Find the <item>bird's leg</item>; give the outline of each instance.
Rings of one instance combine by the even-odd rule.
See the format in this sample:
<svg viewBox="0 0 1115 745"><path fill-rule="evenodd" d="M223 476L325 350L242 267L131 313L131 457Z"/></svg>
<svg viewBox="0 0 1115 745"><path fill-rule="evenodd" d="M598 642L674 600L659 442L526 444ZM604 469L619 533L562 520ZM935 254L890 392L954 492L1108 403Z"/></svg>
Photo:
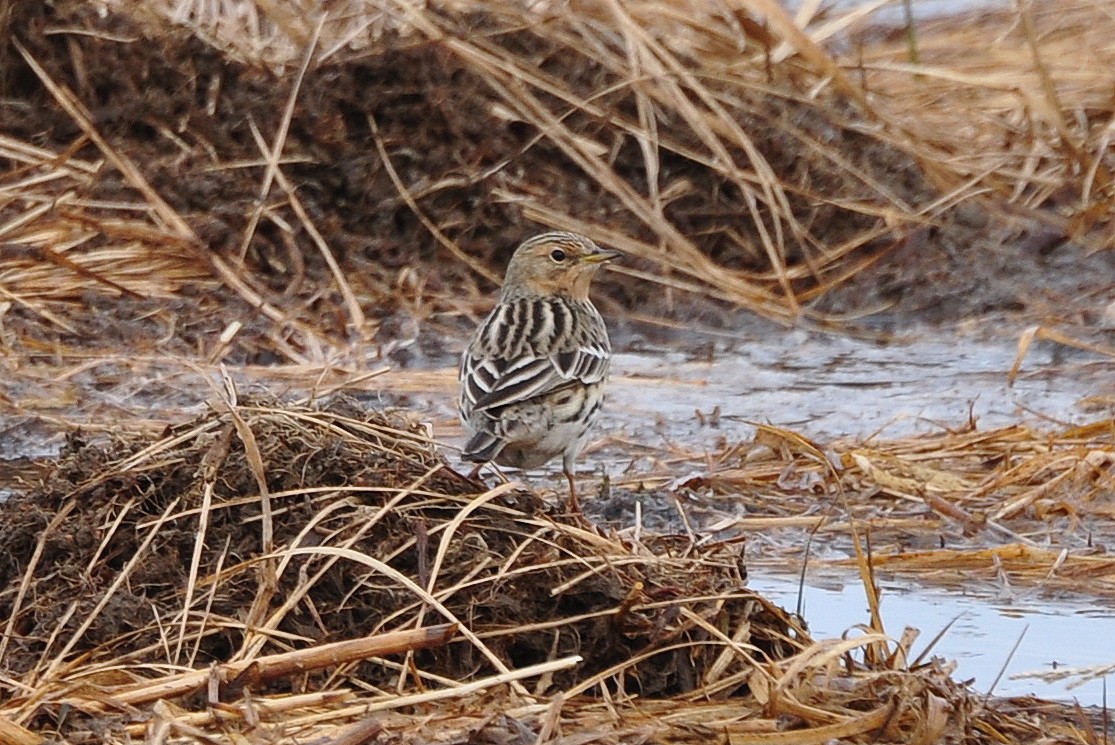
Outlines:
<svg viewBox="0 0 1115 745"><path fill-rule="evenodd" d="M481 470L487 463L481 462L476 465L469 473L467 477L470 481L475 481L479 480L479 475Z"/></svg>
<svg viewBox="0 0 1115 745"><path fill-rule="evenodd" d="M568 481L570 494L569 507L572 514L581 515L582 513L579 503L574 475L570 467L566 466L563 470Z"/></svg>

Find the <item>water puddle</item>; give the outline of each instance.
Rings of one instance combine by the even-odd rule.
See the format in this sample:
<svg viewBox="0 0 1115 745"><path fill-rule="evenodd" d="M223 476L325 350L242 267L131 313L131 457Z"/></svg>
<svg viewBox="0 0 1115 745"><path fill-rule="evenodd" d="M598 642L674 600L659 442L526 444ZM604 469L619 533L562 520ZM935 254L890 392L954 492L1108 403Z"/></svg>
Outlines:
<svg viewBox="0 0 1115 745"><path fill-rule="evenodd" d="M910 6L915 23L941 19L969 12L981 12L1010 11L1013 6L1004 0L918 0ZM868 24L894 28L905 27L906 15L902 3L892 2L870 13ZM825 7L838 14L848 13L873 4L863 0L833 0L825 3ZM781 0L787 9L796 14L805 3L804 0Z"/></svg>
<svg viewBox="0 0 1115 745"><path fill-rule="evenodd" d="M1055 599L999 599L975 595L962 589L949 591L882 580L881 615L888 634L896 639L907 625L922 632L913 646L913 657L917 658L942 628L954 623L932 649L932 655L956 662L955 679L963 681L973 679L973 689L986 693L994 683L995 696L1021 696L1031 694L1046 699L1077 701L1084 706L1104 705L1103 679L1080 681L1078 677L1054 683L1019 675L1115 663L1115 608L1099 606L1092 600L1084 597L1059 597ZM857 575L808 575L803 592L803 614L815 639L838 638L869 621L866 597ZM794 609L798 601L798 576L751 567L748 585L785 608Z"/></svg>
<svg viewBox="0 0 1115 745"><path fill-rule="evenodd" d="M1049 431L1109 416L1115 396L1111 361L1050 346L1032 347L1013 387L1006 382L1017 351L1015 339L982 340L935 332L905 344L880 345L843 337L812 336L803 333L748 340L727 353L703 360L668 350L617 355L604 429L623 432L630 441L715 453L727 441L746 441L754 435L753 420L785 427L824 444L838 438L889 439L964 427L972 416L982 430L1021 423ZM921 584L907 576L883 582L882 619L894 638L908 625L921 630L915 655L944 627L955 620L932 654L957 662L957 679L974 679L975 690L988 691L1006 662L1006 669L993 691L1000 696L1031 695L1092 705L1103 704L1103 680L1092 680L1070 689L1071 680L1052 683L1010 676L1070 667L1115 664L1115 607L1105 607L1089 596L1028 596L1025 590L1006 598L988 597L988 588L949 589ZM864 592L856 575L827 574L808 577L804 593L804 614L816 638L833 638L868 620ZM797 605L799 579L782 563L773 568L750 564L751 586L789 609ZM775 543L795 540L794 535L765 536Z"/></svg>
<svg viewBox="0 0 1115 745"><path fill-rule="evenodd" d="M1014 340L991 341L935 335L903 344L879 345L850 338L791 334L776 338L748 341L727 354L705 361L671 351L618 354L614 364L615 383L610 387L605 426L644 436L672 437L690 447L724 436L748 438L754 431L746 422L757 421L785 427L807 436L827 440L839 437L895 437L964 426L972 415L984 429L1022 422L1046 428L1092 420L1115 403L1112 362L1048 347L1031 347L1019 377L1011 387L1006 380L1016 355ZM719 408L718 427L713 433L694 412L708 415Z"/></svg>

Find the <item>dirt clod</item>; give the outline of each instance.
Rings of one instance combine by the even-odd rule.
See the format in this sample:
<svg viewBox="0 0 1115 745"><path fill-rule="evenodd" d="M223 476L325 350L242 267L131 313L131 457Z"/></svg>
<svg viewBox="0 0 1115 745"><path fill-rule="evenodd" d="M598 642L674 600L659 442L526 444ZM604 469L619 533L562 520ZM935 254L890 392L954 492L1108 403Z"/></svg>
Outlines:
<svg viewBox="0 0 1115 745"><path fill-rule="evenodd" d="M638 549L551 518L535 493L500 490L495 495L448 468L421 428L400 412L361 411L343 397L323 408L301 408L259 399L223 406L154 440L122 435L109 443L87 443L74 436L41 485L0 504L0 532L11 537L0 559L0 616L14 621L0 664L15 676L76 655L141 664L192 658L195 665L225 661L243 652L263 632L278 649L350 638L448 620L400 578L412 578L484 641L491 654L513 669L576 653L586 660L571 672L555 674L551 684L564 687L656 648L668 648L626 669L627 686L651 696L691 691L716 656L715 647L668 647L708 637L684 615L693 612L733 628L748 621L750 644L774 660L792 649L789 617L744 588L736 548L706 550L701 570L679 559L687 544L660 537ZM491 659L464 640L415 656L422 673L464 679L491 670ZM365 682L389 686L399 670L369 663L352 672ZM269 494L270 539L260 489L261 474ZM183 641L167 647L168 629ZM306 684L287 680L279 688Z"/></svg>

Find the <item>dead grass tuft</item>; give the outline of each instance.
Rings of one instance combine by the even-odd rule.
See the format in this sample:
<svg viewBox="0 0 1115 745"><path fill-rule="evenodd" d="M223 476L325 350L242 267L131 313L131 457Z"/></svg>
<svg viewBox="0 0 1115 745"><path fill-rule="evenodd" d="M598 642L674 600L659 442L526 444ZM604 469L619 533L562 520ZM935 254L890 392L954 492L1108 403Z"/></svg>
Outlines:
<svg viewBox="0 0 1115 745"><path fill-rule="evenodd" d="M448 469L423 430L401 414L364 412L341 399L325 409L286 407L265 400L215 404L213 413L154 439L121 436L107 445L72 440L41 486L0 504L1 528L11 539L0 563L0 606L7 625L0 647L12 720L72 735L90 722L84 715L58 719L69 706L89 717L107 715L121 707L201 694L218 679L230 685L218 697L308 690L421 691L491 680L529 697L525 676L539 694L556 689L608 687L656 696L741 689L758 664L782 660L810 642L783 612L744 588L737 546L727 544L703 550L664 538L629 545L546 514L537 496L505 485L488 491Z"/></svg>
<svg viewBox="0 0 1115 745"><path fill-rule="evenodd" d="M58 338L84 335L72 309L86 295L113 298L125 313L135 299L217 293L248 331L232 339L240 357L260 354L253 342L295 362L326 357L348 341L397 332L396 310L421 323L439 311L470 314L530 224L580 230L631 255L606 288L615 300L663 315L682 312L696 298L782 320L832 321L823 300L858 276L877 274L884 255L901 255L866 295L854 288L831 306L861 314L889 307L924 308L981 263L1003 235L986 207L1054 222L1061 233L1097 248L1110 247L1109 102L1091 93L1110 71L1110 16L1094 0L1037 4L1013 15L975 15L967 25L919 25L920 65L901 64L902 47L862 33L861 13L833 19L790 18L776 3L754 0L730 11L715 5L587 2L566 13L535 4L332 4L327 15L309 17L282 3L106 2L104 18L88 3L19 6L4 20L13 40L3 53L21 72L5 77L12 117L0 145L0 237L15 250L0 257L0 275L14 314L32 317ZM1078 29L1094 54L1082 70L1056 64ZM837 37L858 46L850 59L835 53ZM958 291L956 313L976 302Z"/></svg>
<svg viewBox="0 0 1115 745"><path fill-rule="evenodd" d="M974 427L889 441L839 442L823 448L797 434L763 425L755 442L730 445L712 461L715 465L681 485L709 499L723 498L748 505L748 517L726 519L713 528L739 530L745 534L789 528L807 529L830 539L870 532L873 548L869 562L880 571L916 576L918 580L951 586L967 584L977 578L990 585L1038 587L1050 593L1086 591L1104 596L1115 593L1115 562L1104 548L1111 540L1112 492L1115 487L1115 428L1110 418L1091 424L1047 433L1019 425L984 431ZM812 565L829 563L857 566L855 559L809 558ZM632 478L654 483L644 475Z"/></svg>
<svg viewBox="0 0 1115 745"><path fill-rule="evenodd" d="M401 412L360 411L342 398L321 409L225 396L212 412L153 439L121 435L101 445L75 439L37 486L0 504L0 526L10 541L0 560L0 604L4 619L0 717L11 739L35 743L45 734L72 742L126 742L141 738L197 743L228 736L361 739L384 732L460 737L508 730L547 740L562 731L590 731L614 743L637 741L651 733L686 742L726 736L731 743L779 743L792 730L796 742L861 741L930 742L955 735L1027 742L1042 732L1033 720L985 705L938 662L909 664L911 634L896 642L875 631L841 640L813 642L795 619L746 588L738 542L698 544L683 538L618 539L548 513L538 496L509 484L486 490L448 469L423 429ZM1051 718L1042 723L1065 742L1085 742L1085 733Z"/></svg>
<svg viewBox="0 0 1115 745"><path fill-rule="evenodd" d="M1022 1L1009 10L983 10L918 25L920 64L910 64L904 44L897 42L867 46L858 50L863 86L884 98L895 121L917 134L926 157L945 163L956 179L998 195L1031 215L1054 224L1064 234L1096 251L1115 248L1115 182L1115 150L1111 147L1115 133L1110 87L1115 64L1114 17L1103 0L1077 0L1067 3Z"/></svg>

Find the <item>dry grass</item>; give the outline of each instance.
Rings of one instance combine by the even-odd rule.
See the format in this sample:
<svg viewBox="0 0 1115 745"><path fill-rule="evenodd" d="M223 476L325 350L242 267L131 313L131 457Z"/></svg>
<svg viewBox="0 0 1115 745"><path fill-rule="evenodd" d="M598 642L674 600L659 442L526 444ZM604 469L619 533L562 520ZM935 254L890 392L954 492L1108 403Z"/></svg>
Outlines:
<svg viewBox="0 0 1115 745"><path fill-rule="evenodd" d="M105 167L104 162L78 159L70 153L52 151L0 135L0 156L8 164L0 190L0 212L8 218L0 228L0 239L5 245L1 277L6 301L37 313L47 322L66 329L68 324L50 310L61 302L71 302L90 291L123 296L168 299L188 284L211 290L216 282L197 256L152 220L144 200L104 202L87 197L88 189Z"/></svg>
<svg viewBox="0 0 1115 745"><path fill-rule="evenodd" d="M585 732L606 742L701 741L714 736L736 743L860 741L931 742L963 736L972 741L1089 742L1092 730L1054 716L1020 716L1006 706L992 706L949 677L950 668L939 660L911 662L914 633L895 640L875 630L843 640L813 641L792 617L744 587L739 543L608 535L543 509L537 495L504 485L488 490L447 469L423 431L400 412L360 412L342 399L322 409L237 400L229 394L204 416L154 438L121 436L103 446L74 442L38 483L0 505L9 551L0 565L4 614L0 717L8 741L36 743L49 735L70 742L205 742L223 738L369 741L382 734L433 741L510 733L545 743Z"/></svg>
<svg viewBox="0 0 1115 745"><path fill-rule="evenodd" d="M943 164L952 182L999 195L1015 208L1054 223L1068 235L1096 250L1115 248L1115 182L1115 151L1112 147L1115 129L1110 91L1115 67L1115 14L1103 0L1083 0L1067 3L1021 2L1012 11L982 12L918 25L919 64L910 64L905 43L862 46L855 59L861 84L883 102L896 124L917 136L925 158Z"/></svg>
<svg viewBox="0 0 1115 745"><path fill-rule="evenodd" d="M729 530L770 535L789 529L807 532L844 547L848 535L869 534L872 546L869 564L880 571L947 586L983 584L1039 588L1051 593L1085 591L1100 596L1115 596L1115 562L1105 547L1115 540L1115 507L1109 498L1115 488L1115 429L1110 418L1060 431L1036 431L1022 424L983 432L975 427L890 441L836 442L823 447L792 432L761 425L755 442L729 444L710 460L704 456L705 471L680 486L703 500L747 505L747 518L727 517L707 527L713 531ZM791 542L781 560L857 567L856 559L811 558L801 552L804 544ZM619 480L626 488L657 483L654 472ZM660 472L664 482L672 479L680 465L675 461Z"/></svg>
<svg viewBox="0 0 1115 745"><path fill-rule="evenodd" d="M4 253L0 269L7 301L59 332L78 332L69 308L87 291L109 298L158 297L217 286L255 310L240 325L268 324L271 350L296 361L327 358L340 337L370 339L382 331L380 307L400 302L421 320L437 309L469 312L479 295L471 284L496 278L513 239L491 218L580 230L631 255L615 284L628 304L698 296L782 320L832 320L811 304L873 266L880 256L928 229L947 248L989 239L985 206L1056 223L1064 233L1097 249L1111 247L1111 104L1103 92L1110 87L1115 19L1098 0L1026 4L1015 12L918 25L919 65L904 63L905 46L873 38L860 11L838 18L792 19L773 1L753 0L732 11L715 4L584 2L570 12L516 4L335 4L318 17L284 4L205 3L192 1L104 5L133 17L130 32L114 36L87 13L68 20L90 26L67 43L92 45L64 73L51 58L50 35L5 54L29 67L81 136L40 146L9 136L0 141L6 168L0 176L0 238L20 251ZM313 148L294 134L302 107L336 74L342 86L359 85L359 66L381 58L384 47L415 57L415 70L430 64L431 117L439 114L440 74L455 75L474 108L449 125L451 146L436 164L411 163L424 135L386 109L322 110L327 117L364 119L350 136L378 152L382 167L368 178L366 198L419 221L396 235L375 219L340 231L303 182ZM94 95L97 53L143 54L143 43L170 56L199 52L165 33L168 23L183 25L220 59L290 74L271 111L229 111L236 118L221 124L225 109L249 102L218 98L244 74L210 78L207 102L221 128L252 121L236 149L213 143L216 135L173 122L143 120L156 134L142 144L109 132L80 100ZM172 161L186 184L209 177L216 200L244 207L221 231L169 192L179 187L151 175ZM395 252L414 266L416 245L433 246L453 261L440 288L396 268ZM383 244L381 261L353 262L359 232ZM834 38L851 39L855 52L841 57L823 46ZM226 189L233 173L247 174L231 203ZM470 217L456 212L463 199L476 203ZM468 127L502 138L476 142ZM299 322L312 309L329 324ZM46 30L65 38L73 26ZM302 73L315 77L306 93Z"/></svg>

